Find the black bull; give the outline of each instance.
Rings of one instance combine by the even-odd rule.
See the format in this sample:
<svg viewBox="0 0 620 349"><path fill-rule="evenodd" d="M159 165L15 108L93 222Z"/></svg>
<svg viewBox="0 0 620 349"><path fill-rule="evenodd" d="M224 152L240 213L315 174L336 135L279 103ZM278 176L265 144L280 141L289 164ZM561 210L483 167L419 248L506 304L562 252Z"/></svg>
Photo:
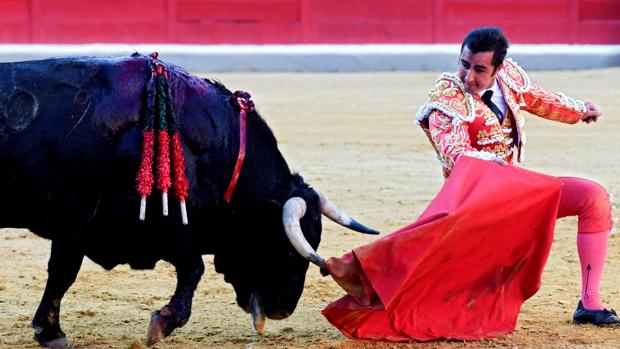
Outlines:
<svg viewBox="0 0 620 349"><path fill-rule="evenodd" d="M215 269L235 288L238 306L253 314L258 327L264 317L283 319L293 312L302 293L309 259L321 266L322 260L314 253L321 239L321 212L350 228L366 232L374 232L352 220L290 170L279 150L272 132L255 110L247 116L247 148L244 164L230 204L222 200L232 174L239 148L239 111L231 101L232 93L217 82L192 76L180 67L167 66L180 134L182 138L189 192L187 207L190 224L182 226L178 207L172 198L169 217L162 217L159 195L150 195L145 222L138 219L140 197L136 190L136 175L140 161L143 123L147 95L145 87L150 75L150 57L135 54L124 58L63 58L0 64L0 189L4 198L0 203L0 227L21 227L52 240L47 282L43 297L32 322L36 338L43 346L69 346L59 323L60 301L74 281L85 255L108 270L126 262L134 269L152 269L159 260L169 261L177 270L177 286L170 302L152 316L147 342L152 344L186 323L190 315L193 294L204 270L202 254L214 254ZM299 234L303 242L286 239Z"/></svg>

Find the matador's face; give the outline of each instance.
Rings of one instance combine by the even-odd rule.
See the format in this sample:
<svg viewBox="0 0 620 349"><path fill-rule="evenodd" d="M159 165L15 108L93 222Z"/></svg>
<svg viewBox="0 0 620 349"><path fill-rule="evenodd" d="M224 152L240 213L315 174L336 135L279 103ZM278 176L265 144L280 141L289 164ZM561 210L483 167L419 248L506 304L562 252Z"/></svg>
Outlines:
<svg viewBox="0 0 620 349"><path fill-rule="evenodd" d="M475 95L481 91L493 86L496 76L496 72L500 69L495 69L492 63L494 54L493 51L485 51L476 53L472 53L466 45L462 51L459 58L458 76L465 86L467 92Z"/></svg>

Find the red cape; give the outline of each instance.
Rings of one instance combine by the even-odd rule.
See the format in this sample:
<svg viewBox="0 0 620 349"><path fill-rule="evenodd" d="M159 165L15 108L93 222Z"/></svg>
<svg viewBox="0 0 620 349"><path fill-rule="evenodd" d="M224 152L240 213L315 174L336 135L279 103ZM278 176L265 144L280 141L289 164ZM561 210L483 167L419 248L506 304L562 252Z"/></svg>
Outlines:
<svg viewBox="0 0 620 349"><path fill-rule="evenodd" d="M334 279L350 293L327 306L322 312L330 322L349 338L428 341L441 338L470 340L494 337L514 331L521 304L539 290L543 268L550 250L559 202L561 184L558 179L511 166L503 166L490 162L463 156L437 196L415 222L367 245L355 249L341 258L328 259L328 268Z"/></svg>

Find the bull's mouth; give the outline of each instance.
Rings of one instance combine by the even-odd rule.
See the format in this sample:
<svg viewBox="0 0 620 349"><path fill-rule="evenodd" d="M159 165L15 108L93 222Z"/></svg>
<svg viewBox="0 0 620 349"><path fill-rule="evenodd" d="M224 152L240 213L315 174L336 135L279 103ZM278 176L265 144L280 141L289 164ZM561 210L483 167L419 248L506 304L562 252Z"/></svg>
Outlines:
<svg viewBox="0 0 620 349"><path fill-rule="evenodd" d="M268 318L272 320L282 320L287 318L292 314L288 312L277 312L279 313L274 313L267 315L267 319Z"/></svg>

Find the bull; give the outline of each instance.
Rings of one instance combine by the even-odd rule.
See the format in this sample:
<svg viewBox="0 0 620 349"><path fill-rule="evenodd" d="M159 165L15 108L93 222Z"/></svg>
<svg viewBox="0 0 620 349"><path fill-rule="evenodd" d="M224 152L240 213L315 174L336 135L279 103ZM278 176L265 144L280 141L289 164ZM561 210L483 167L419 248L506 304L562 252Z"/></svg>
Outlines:
<svg viewBox="0 0 620 349"><path fill-rule="evenodd" d="M213 254L215 268L235 290L237 305L251 314L257 331L261 332L266 318L283 319L292 314L302 293L309 260L325 270L324 260L315 252L321 242L321 214L340 224L363 233L378 233L353 220L299 175L291 172L279 150L274 135L256 110L248 109L245 140L240 132L242 106L238 97L217 81L192 76L179 66L165 65L169 96L173 104L187 184L187 204L180 209L170 209L167 216L162 215L154 195L143 201L143 221L137 213L141 197L136 188L136 174L144 157L144 119L153 105L148 87L156 57L135 54L129 57L103 58L61 58L0 64L0 190L8 200L0 200L0 227L26 228L52 242L45 290L32 322L36 340L45 347L70 347L59 321L61 300L79 272L84 256L108 270L120 264L129 264L132 269L152 269L160 259L170 263L176 268L177 286L170 302L152 314L146 344L152 345L186 323L190 317L193 294L204 271L202 254ZM232 196L224 200L244 142L245 155Z"/></svg>

